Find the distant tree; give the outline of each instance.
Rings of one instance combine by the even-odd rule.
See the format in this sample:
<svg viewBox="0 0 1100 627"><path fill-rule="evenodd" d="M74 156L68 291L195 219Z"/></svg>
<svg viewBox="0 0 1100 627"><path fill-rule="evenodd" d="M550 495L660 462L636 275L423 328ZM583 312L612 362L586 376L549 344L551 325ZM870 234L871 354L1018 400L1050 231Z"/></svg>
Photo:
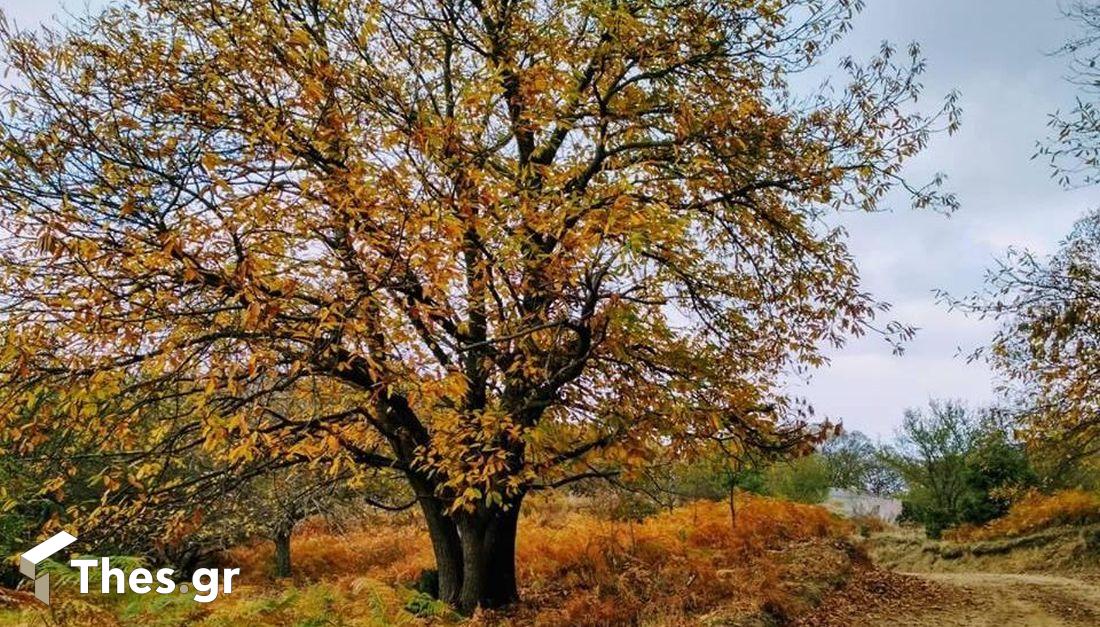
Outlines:
<svg viewBox="0 0 1100 627"><path fill-rule="evenodd" d="M1013 491L1033 485L1035 476L1020 444L1010 440L993 412L973 412L957 402L932 401L927 412L917 409L907 410L895 445L885 452L886 458L904 478L907 488L903 501L906 517L922 523L930 537L938 537L946 528L963 523L979 524L1005 513Z"/></svg>
<svg viewBox="0 0 1100 627"><path fill-rule="evenodd" d="M923 523L930 537L938 537L944 529L962 521L961 514L971 493L967 484L966 460L975 436L975 425L962 405L952 402L932 402L927 412L917 409L906 410L896 446L887 454L892 464L905 479L908 491L903 500L907 515Z"/></svg>
<svg viewBox="0 0 1100 627"><path fill-rule="evenodd" d="M821 446L821 455L829 471L831 487L848 489L880 496L889 496L900 492L904 487L904 480L895 468L886 461L880 447L861 432L847 432L829 440Z"/></svg>
<svg viewBox="0 0 1100 627"><path fill-rule="evenodd" d="M728 498L731 489L760 493L765 491L762 467L766 467L766 462L760 458L754 459L750 458L738 459L721 453L706 456L684 464L679 471L677 480L682 494L688 498L701 498L716 500Z"/></svg>
<svg viewBox="0 0 1100 627"><path fill-rule="evenodd" d="M795 459L776 463L769 467L764 474L764 483L768 493L801 503L820 503L826 499L831 481L829 469L823 458L818 453Z"/></svg>
<svg viewBox="0 0 1100 627"><path fill-rule="evenodd" d="M297 525L308 517L327 513L342 499L350 499L346 486L347 476L331 476L326 473L311 472L308 468L297 467L287 470L268 473L226 492L222 503L210 508L207 522L197 530L199 534L242 541L248 538L261 538L271 541L274 545L272 573L277 578L291 577L292 573L291 539Z"/></svg>
<svg viewBox="0 0 1100 627"><path fill-rule="evenodd" d="M713 500L724 499L728 502L732 524L736 524L737 506L737 494L742 491L761 493L767 492L766 479L762 469L777 459L775 451L735 451L730 449L724 441L719 440L710 443L705 453L688 460L682 460L673 465L673 482L678 495L689 500L703 498Z"/></svg>

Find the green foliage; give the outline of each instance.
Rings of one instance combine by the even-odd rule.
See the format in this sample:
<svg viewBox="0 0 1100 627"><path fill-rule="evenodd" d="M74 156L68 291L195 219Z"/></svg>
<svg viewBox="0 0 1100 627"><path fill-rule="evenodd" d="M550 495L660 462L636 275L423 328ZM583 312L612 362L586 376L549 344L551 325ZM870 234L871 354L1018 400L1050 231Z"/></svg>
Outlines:
<svg viewBox="0 0 1100 627"><path fill-rule="evenodd" d="M1010 440L1005 431L990 424L980 432L974 445L967 458L965 480L972 493L972 498L966 501L961 517L964 523L981 524L1004 515L1009 511L1014 496L1024 489L1037 485L1039 478L1033 468L1023 445Z"/></svg>
<svg viewBox="0 0 1100 627"><path fill-rule="evenodd" d="M931 402L928 413L916 409L907 411L897 445L884 454L905 480L909 488L903 499L903 518L923 524L929 537L938 538L945 529L962 524L982 524L1005 513L1015 492L1035 484L1036 478L1022 445L1010 439L996 412L973 413L956 402Z"/></svg>
<svg viewBox="0 0 1100 627"><path fill-rule="evenodd" d="M774 464L765 472L764 483L769 493L792 501L804 503L820 503L827 497L830 484L830 475L828 466L820 455L816 454Z"/></svg>
<svg viewBox="0 0 1100 627"><path fill-rule="evenodd" d="M827 442L821 449L821 455L829 471L831 487L842 488L882 496L888 496L896 494L904 489L904 480L898 472L884 457L880 447L863 434L858 431L844 434Z"/></svg>
<svg viewBox="0 0 1100 627"><path fill-rule="evenodd" d="M417 592L406 602L404 610L415 616L423 618L438 617L446 616L450 614L450 610L446 603L434 598L430 595L422 592Z"/></svg>
<svg viewBox="0 0 1100 627"><path fill-rule="evenodd" d="M680 465L675 474L675 492L686 500L706 499L711 500L726 499L731 489L736 488L740 490L760 494L768 493L764 474L756 464L730 459L727 455L716 454L704 458Z"/></svg>
<svg viewBox="0 0 1100 627"><path fill-rule="evenodd" d="M725 497L730 489L733 474L724 460L715 456L686 464L678 471L676 480L677 484L676 491L686 499L700 499L717 500Z"/></svg>
<svg viewBox="0 0 1100 627"><path fill-rule="evenodd" d="M741 490L757 494L765 495L769 493L767 483L765 472L756 467L743 469L732 474L732 479L733 485Z"/></svg>
<svg viewBox="0 0 1100 627"><path fill-rule="evenodd" d="M609 516L614 520L623 521L640 521L657 513L660 509L659 504L656 500L645 493L632 491L620 491Z"/></svg>

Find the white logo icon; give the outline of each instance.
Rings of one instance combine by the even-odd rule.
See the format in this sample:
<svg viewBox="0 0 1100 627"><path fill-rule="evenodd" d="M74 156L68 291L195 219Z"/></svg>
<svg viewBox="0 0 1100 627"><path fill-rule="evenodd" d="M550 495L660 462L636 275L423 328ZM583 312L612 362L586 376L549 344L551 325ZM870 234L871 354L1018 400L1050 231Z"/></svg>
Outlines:
<svg viewBox="0 0 1100 627"><path fill-rule="evenodd" d="M48 539L20 555L20 572L35 582L34 596L46 604L50 604L50 591L49 576L46 572L40 576L36 576L36 566L43 560L75 542L77 538L65 531L61 531Z"/></svg>

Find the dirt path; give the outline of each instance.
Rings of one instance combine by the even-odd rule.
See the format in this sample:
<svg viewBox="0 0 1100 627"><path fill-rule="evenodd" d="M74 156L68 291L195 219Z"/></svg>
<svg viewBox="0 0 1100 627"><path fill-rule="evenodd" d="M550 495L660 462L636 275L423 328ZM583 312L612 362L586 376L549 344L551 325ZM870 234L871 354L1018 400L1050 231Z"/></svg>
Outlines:
<svg viewBox="0 0 1100 627"><path fill-rule="evenodd" d="M913 625L967 625L997 627L1024 625L1040 627L1055 626L1100 625L1100 587L1077 579L1048 575L982 573L937 573L914 575L937 583L962 589L967 593L962 603L918 616Z"/></svg>
<svg viewBox="0 0 1100 627"><path fill-rule="evenodd" d="M839 625L865 625L871 627L899 625L918 627L1015 627L1100 626L1100 586L1074 578L1046 575L982 573L898 573L870 570L857 577L834 597L825 600L818 614L803 621L800 625L820 627Z"/></svg>

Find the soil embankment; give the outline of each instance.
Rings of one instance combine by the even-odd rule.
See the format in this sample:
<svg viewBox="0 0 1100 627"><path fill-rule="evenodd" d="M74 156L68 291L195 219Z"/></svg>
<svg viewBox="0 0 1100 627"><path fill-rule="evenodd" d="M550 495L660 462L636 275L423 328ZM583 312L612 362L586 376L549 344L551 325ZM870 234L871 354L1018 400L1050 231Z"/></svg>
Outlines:
<svg viewBox="0 0 1100 627"><path fill-rule="evenodd" d="M862 570L823 602L817 611L796 623L803 626L827 627L849 625L876 627L889 625L1006 627L1023 626L1064 626L1071 627L1100 625L1100 564L1096 526L1076 529L1056 529L1018 538L967 544L928 541L914 534L883 534L868 541L865 548L879 567Z"/></svg>

